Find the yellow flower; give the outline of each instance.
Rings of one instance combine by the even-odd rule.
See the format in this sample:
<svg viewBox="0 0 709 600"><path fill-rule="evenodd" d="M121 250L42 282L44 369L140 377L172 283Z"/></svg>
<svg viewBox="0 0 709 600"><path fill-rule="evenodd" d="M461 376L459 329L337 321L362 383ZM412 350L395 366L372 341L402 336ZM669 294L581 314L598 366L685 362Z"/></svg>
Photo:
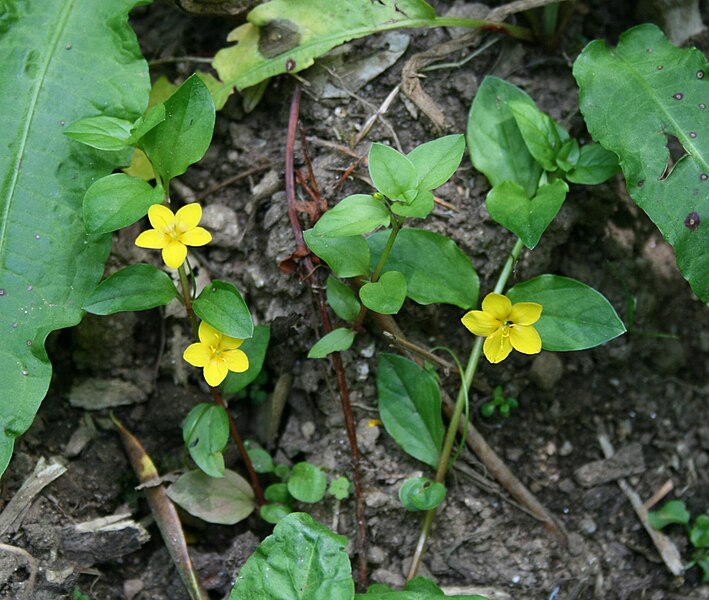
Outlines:
<svg viewBox="0 0 709 600"><path fill-rule="evenodd" d="M542 312L542 307L539 303L525 302L513 304L506 296L495 293L489 293L482 302L482 310L472 310L462 317L462 324L475 335L486 337L483 348L484 354L491 363L498 363L505 359L510 353L514 349L525 354L535 354L541 352L541 338L532 324L538 321Z"/></svg>
<svg viewBox="0 0 709 600"><path fill-rule="evenodd" d="M203 372L206 382L213 387L217 387L226 377L229 370L239 373L249 369L249 361L247 356L243 351L238 349L242 345L243 340L227 336L218 331L203 321L200 324L198 333L200 342L194 343L187 347L183 354L184 360L194 366L203 368Z"/></svg>
<svg viewBox="0 0 709 600"><path fill-rule="evenodd" d="M197 226L202 216L202 210L200 204L189 204L179 209L176 214L162 204L154 204L149 208L148 215L150 223L154 228L141 233L135 241L136 246L153 249L161 249L164 262L168 267L177 268L183 264L187 254L187 246L202 246L210 242L212 238L210 233L206 229Z"/></svg>

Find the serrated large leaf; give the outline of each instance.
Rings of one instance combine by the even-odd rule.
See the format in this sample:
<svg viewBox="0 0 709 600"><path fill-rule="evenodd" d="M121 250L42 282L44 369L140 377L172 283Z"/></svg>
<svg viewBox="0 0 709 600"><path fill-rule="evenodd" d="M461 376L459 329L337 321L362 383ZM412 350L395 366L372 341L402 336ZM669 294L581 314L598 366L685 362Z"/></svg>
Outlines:
<svg viewBox="0 0 709 600"><path fill-rule="evenodd" d="M709 63L697 49L679 49L673 46L655 25L640 25L623 34L617 47L610 48L600 40L588 45L574 65L574 75L580 87L580 106L590 132L597 141L618 155L630 195L652 220L675 250L678 267L697 295L705 302L709 301ZM678 142L684 155L678 160L671 160L668 145Z"/></svg>
<svg viewBox="0 0 709 600"><path fill-rule="evenodd" d="M137 119L146 108L149 86L147 65L141 56L135 35L127 25L127 14L137 0L52 2L4 0L0 5L0 111L3 115L3 141L0 145L0 330L3 340L0 350L0 372L3 376L3 399L0 403L0 473L4 471L11 456L14 439L29 427L49 385L52 369L43 345L49 332L79 323L82 303L99 281L110 249L111 235L87 236L82 218L82 197L91 183L127 161L128 155L100 152L65 137L63 126L81 118L101 114L130 119Z"/></svg>

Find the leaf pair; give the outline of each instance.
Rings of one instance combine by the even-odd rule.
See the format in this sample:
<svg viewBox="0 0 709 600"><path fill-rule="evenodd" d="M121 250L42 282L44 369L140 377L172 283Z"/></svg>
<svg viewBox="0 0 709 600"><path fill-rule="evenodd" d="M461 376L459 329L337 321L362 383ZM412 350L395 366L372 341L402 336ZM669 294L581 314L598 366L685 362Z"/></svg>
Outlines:
<svg viewBox="0 0 709 600"><path fill-rule="evenodd" d="M533 249L564 203L568 187L562 178L572 182L589 184L600 183L614 174L618 169L616 156L596 144L580 147L558 123L537 108L532 99L516 86L494 77L486 77L477 93L469 115L467 136L473 165L488 178L493 187L487 198L488 212L493 219L517 235L529 249Z"/></svg>

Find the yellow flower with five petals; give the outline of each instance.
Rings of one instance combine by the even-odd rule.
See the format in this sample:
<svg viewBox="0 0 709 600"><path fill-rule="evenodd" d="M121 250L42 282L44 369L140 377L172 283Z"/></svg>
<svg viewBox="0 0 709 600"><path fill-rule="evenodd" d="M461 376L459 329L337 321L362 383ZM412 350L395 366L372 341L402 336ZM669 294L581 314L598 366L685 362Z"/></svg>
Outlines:
<svg viewBox="0 0 709 600"><path fill-rule="evenodd" d="M175 213L165 206L160 204L154 204L149 208L148 217L153 229L142 232L134 242L139 247L162 250L162 257L166 265L171 268L179 268L184 262L187 255L187 246L202 246L210 242L212 238L210 233L206 229L197 226L202 217L202 210L200 204L190 204L181 208Z"/></svg>
<svg viewBox="0 0 709 600"><path fill-rule="evenodd" d="M195 367L203 367L203 372L206 382L213 387L218 386L226 377L229 371L240 373L249 369L249 361L247 355L238 348L242 345L243 340L227 336L212 327L203 320L199 325L198 335L200 341L187 347L183 354L184 360Z"/></svg>
<svg viewBox="0 0 709 600"><path fill-rule="evenodd" d="M482 302L482 310L476 310L470 311L461 319L464 326L475 335L486 337L483 347L484 354L491 363L498 363L505 359L513 349L525 354L535 354L541 352L541 339L538 332L532 325L539 320L542 312L542 305L531 302L524 302L513 304L505 295L494 293L489 293Z"/></svg>

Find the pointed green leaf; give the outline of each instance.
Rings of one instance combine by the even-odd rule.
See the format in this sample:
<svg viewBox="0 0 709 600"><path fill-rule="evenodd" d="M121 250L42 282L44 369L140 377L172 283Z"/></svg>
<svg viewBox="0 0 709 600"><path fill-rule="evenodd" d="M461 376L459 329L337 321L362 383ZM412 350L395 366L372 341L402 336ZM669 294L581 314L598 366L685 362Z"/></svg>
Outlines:
<svg viewBox="0 0 709 600"><path fill-rule="evenodd" d="M229 426L228 415L223 407L215 404L201 403L194 407L188 414L183 423L183 439L190 455L199 468L209 476L219 478L224 476L224 461L222 453L229 438Z"/></svg>
<svg viewBox="0 0 709 600"><path fill-rule="evenodd" d="M74 122L67 126L64 134L75 140L99 150L112 151L125 149L128 145L133 123L124 119L101 115L93 117L88 117Z"/></svg>
<svg viewBox="0 0 709 600"><path fill-rule="evenodd" d="M418 191L410 203L396 202L391 205L391 211L400 216L415 218L425 218L430 214L434 207L434 196L430 191L426 190Z"/></svg>
<svg viewBox="0 0 709 600"><path fill-rule="evenodd" d="M360 235L339 237L322 237L314 234L314 229L304 230L304 240L313 253L325 261L332 270L336 276L344 278L369 275L370 252L366 241Z"/></svg>
<svg viewBox="0 0 709 600"><path fill-rule="evenodd" d="M354 321L357 317L360 311L361 306L359 302L356 298L354 292L350 287L330 275L327 280L326 288L327 300L333 310L337 316L346 321Z"/></svg>
<svg viewBox="0 0 709 600"><path fill-rule="evenodd" d="M377 282L371 282L367 283L361 287L359 292L362 303L369 309L382 314L396 314L404 303L407 291L406 279L404 275L397 271L388 271L383 273Z"/></svg>
<svg viewBox="0 0 709 600"><path fill-rule="evenodd" d="M521 134L509 105L510 100L522 103L536 109L534 101L524 92L515 86L498 78L487 76L478 89L469 114L467 130L467 141L473 166L487 177L493 187L509 180L520 185L529 197L534 196L543 169L530 153Z"/></svg>
<svg viewBox="0 0 709 600"><path fill-rule="evenodd" d="M219 280L213 280L211 284L205 288L193 302L193 308L196 314L214 328L227 336L245 340L252 337L254 329L253 321L249 310L238 289L231 283Z"/></svg>
<svg viewBox="0 0 709 600"><path fill-rule="evenodd" d="M100 179L93 184L87 191L83 202L83 213L86 231L92 234L112 232L135 223L147 214L149 208L154 204L159 204L163 201L164 191L161 185L153 187L144 180L121 173L116 173Z"/></svg>
<svg viewBox="0 0 709 600"><path fill-rule="evenodd" d="M556 165L565 173L567 173L575 168L580 158L580 148L578 142L574 139L567 139L562 145L555 159Z"/></svg>
<svg viewBox="0 0 709 600"><path fill-rule="evenodd" d="M255 509L254 493L250 485L241 475L229 470L224 470L224 476L218 478L212 477L199 470L192 470L182 475L168 488L167 493L171 500L192 515L209 523L228 525L233 525L247 518Z"/></svg>
<svg viewBox="0 0 709 600"><path fill-rule="evenodd" d="M357 333L349 328L337 328L332 331L321 338L309 351L307 357L313 359L324 358L328 355L334 352L338 352L348 350L351 346Z"/></svg>
<svg viewBox="0 0 709 600"><path fill-rule="evenodd" d="M417 189L422 190L433 190L447 182L455 172L460 164L465 148L465 139L463 135L457 134L442 137L420 145L413 149L407 156L414 165L418 179Z"/></svg>
<svg viewBox="0 0 709 600"><path fill-rule="evenodd" d="M336 237L353 236L368 233L379 227L387 227L390 222L390 213L383 203L370 195L356 194L345 198L323 215L312 230L314 236L325 237Z"/></svg>
<svg viewBox="0 0 709 600"><path fill-rule="evenodd" d="M543 311L540 320L534 324L542 339L542 347L547 350L560 351L581 350L597 346L617 337L625 332L625 327L612 306L604 296L594 289L574 279L552 275L542 275L528 281L515 285L505 294L514 302L535 302L542 305Z"/></svg>
<svg viewBox="0 0 709 600"><path fill-rule="evenodd" d="M395 270L405 274L408 297L421 304L429 304L441 302L455 305L465 309L471 308L477 304L479 285L479 279L469 259L451 239L437 233L419 229L405 228L399 232L391 252L388 257L384 271ZM377 264L390 232L377 232L366 239L372 251L372 269Z"/></svg>
<svg viewBox="0 0 709 600"><path fill-rule="evenodd" d="M376 189L389 199L402 201L409 203L414 197L408 198L407 192L416 190L418 181L417 172L411 160L400 153L395 149L380 143L373 143L370 148L368 160L369 174Z"/></svg>
<svg viewBox="0 0 709 600"><path fill-rule="evenodd" d="M137 311L146 310L167 304L179 295L174 283L168 274L151 265L139 263L127 267L116 272L100 283L84 302L83 309L90 313L100 315L108 315L128 311Z"/></svg>
<svg viewBox="0 0 709 600"><path fill-rule="evenodd" d="M166 112L165 105L161 103L151 108L144 117L141 117L134 125L129 141L131 145L135 145L150 131L165 120L166 116Z"/></svg>
<svg viewBox="0 0 709 600"><path fill-rule="evenodd" d="M617 156L612 152L608 151L599 144L588 144L580 148L578 160L573 168L567 172L565 176L567 180L573 183L591 185L602 183L617 173L620 169Z"/></svg>
<svg viewBox="0 0 709 600"><path fill-rule="evenodd" d="M533 249L538 243L543 233L559 211L565 199L569 186L562 180L558 179L551 183L539 187L536 196L530 200L520 185L510 181L497 185L488 193L486 200L486 206L491 217L497 222L519 236L527 248Z"/></svg>
<svg viewBox="0 0 709 600"><path fill-rule="evenodd" d="M200 160L208 148L212 138L215 119L214 103L208 89L197 76L193 75L184 82L177 91L164 102L165 112L165 119L145 134L141 140L141 147L152 163L154 170L163 178L163 183L185 172L188 166Z"/></svg>
<svg viewBox="0 0 709 600"><path fill-rule="evenodd" d="M709 248L707 232L709 227L709 100L706 92L709 62L698 49L679 49L673 46L656 26L645 24L631 29L623 34L616 48L610 48L602 41L595 41L587 46L574 65L574 75L580 87L580 107L592 136L606 148L619 156L630 195L648 215L675 250L678 268L704 303L709 301ZM672 164L668 144L678 142L685 155Z"/></svg>
<svg viewBox="0 0 709 600"><path fill-rule="evenodd" d="M703 514L698 516L690 531L690 543L696 548L709 548L709 514Z"/></svg>
<svg viewBox="0 0 709 600"><path fill-rule="evenodd" d="M380 416L387 431L401 448L410 455L436 469L443 443L444 429L441 413L441 398L437 382L432 375L408 359L388 353L379 353L377 382Z"/></svg>
<svg viewBox="0 0 709 600"><path fill-rule="evenodd" d="M291 513L280 520L274 529L273 534L265 539L241 569L231 593L230 600L272 600L277 598L286 600L352 600L354 593L354 582L352 577L350 561L346 551L347 539L332 532L305 513Z"/></svg>
<svg viewBox="0 0 709 600"><path fill-rule="evenodd" d="M527 148L536 161L547 171L553 171L557 168L555 158L561 144L556 126L551 118L526 100L517 99L508 101L509 109L518 127Z"/></svg>
<svg viewBox="0 0 709 600"><path fill-rule="evenodd" d="M11 455L14 439L29 427L50 383L51 367L43 345L49 332L77 324L82 316L81 306L100 280L112 241L109 235L87 236L82 218L82 199L90 184L128 162L129 152L103 153L65 137L64 126L100 111L132 122L145 111L149 84L147 65L141 55L135 36L127 24L127 12L138 2L131 0L92 3L82 0L71 2L16 2L2 2L0 46L3 80L0 90L0 110L3 116L2 142L0 146L0 328L3 338L0 351L0 371L3 375L3 394L13 402L0 402L0 472L4 472Z"/></svg>

